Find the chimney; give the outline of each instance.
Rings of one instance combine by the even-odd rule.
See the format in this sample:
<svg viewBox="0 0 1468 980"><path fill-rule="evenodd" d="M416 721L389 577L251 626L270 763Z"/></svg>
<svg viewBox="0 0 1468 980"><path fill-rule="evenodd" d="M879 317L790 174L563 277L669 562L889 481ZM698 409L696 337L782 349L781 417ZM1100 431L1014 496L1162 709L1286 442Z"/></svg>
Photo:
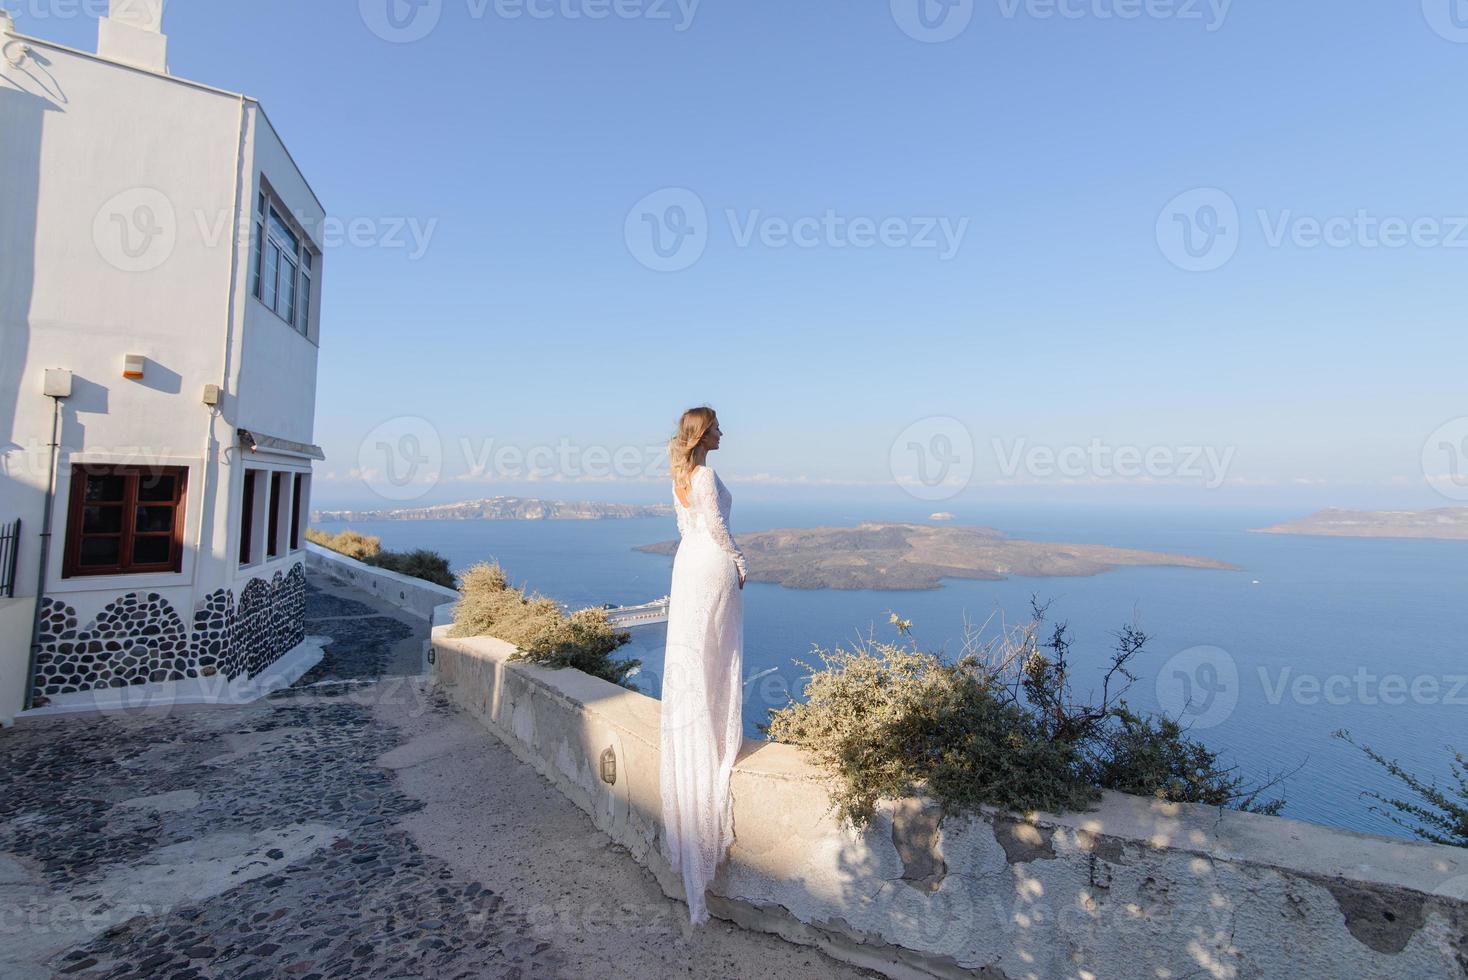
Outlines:
<svg viewBox="0 0 1468 980"><path fill-rule="evenodd" d="M98 55L107 59L158 73L167 73L167 38L162 32L162 23L164 0L109 0L109 15L99 21Z"/></svg>

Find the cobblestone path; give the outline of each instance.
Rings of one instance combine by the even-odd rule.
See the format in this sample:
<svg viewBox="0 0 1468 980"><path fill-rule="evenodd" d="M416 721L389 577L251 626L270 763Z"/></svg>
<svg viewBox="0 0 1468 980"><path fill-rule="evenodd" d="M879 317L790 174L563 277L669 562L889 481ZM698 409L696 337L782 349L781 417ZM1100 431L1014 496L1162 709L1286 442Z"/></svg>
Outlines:
<svg viewBox="0 0 1468 980"><path fill-rule="evenodd" d="M682 923L683 907L662 897L645 872L596 833L584 816L424 681L395 675L418 673L427 625L334 587L308 590L308 634L333 636L321 663L292 688L245 707L193 707L40 719L0 732L0 978L55 977L188 979L192 978L499 977L864 977L814 951L720 924L691 935ZM585 913L610 901L635 918L608 933ZM471 811L460 812L469 773L484 781ZM456 858L456 851L461 840L473 840L474 860Z"/></svg>

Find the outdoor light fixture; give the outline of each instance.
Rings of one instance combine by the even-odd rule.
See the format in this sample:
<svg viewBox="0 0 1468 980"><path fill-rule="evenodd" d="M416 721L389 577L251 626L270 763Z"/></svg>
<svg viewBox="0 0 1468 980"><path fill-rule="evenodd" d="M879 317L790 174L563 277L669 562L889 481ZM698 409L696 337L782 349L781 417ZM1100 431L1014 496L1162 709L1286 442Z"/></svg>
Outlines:
<svg viewBox="0 0 1468 980"><path fill-rule="evenodd" d="M145 364L146 360L144 356L135 354L129 354L125 356L123 373L123 377L129 379L143 379L145 372Z"/></svg>
<svg viewBox="0 0 1468 980"><path fill-rule="evenodd" d="M68 398L72 395L73 378L72 371L65 369L46 369L44 373L44 389L43 393L46 397L59 398Z"/></svg>
<svg viewBox="0 0 1468 980"><path fill-rule="evenodd" d="M613 747L608 747L600 754L600 769L601 779L608 784L616 784L617 775L616 755Z"/></svg>

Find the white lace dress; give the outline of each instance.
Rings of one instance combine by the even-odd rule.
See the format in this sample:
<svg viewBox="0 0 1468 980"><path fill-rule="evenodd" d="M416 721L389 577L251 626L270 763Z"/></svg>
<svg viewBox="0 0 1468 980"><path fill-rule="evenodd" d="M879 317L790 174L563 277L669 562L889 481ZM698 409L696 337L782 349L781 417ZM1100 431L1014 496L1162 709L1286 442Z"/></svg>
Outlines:
<svg viewBox="0 0 1468 980"><path fill-rule="evenodd" d="M712 469L703 465L693 472L687 509L673 496L681 540L673 565L661 705L661 791L663 811L663 850L673 869L682 873L692 923L707 921L705 891L733 839L730 776L741 741L743 611L739 575L745 568L744 558L727 529L732 497Z"/></svg>

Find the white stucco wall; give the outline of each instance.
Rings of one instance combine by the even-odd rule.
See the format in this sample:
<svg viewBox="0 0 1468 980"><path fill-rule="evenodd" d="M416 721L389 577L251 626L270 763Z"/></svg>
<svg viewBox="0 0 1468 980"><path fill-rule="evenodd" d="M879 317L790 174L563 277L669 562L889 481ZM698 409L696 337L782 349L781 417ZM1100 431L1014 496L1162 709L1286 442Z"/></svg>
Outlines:
<svg viewBox="0 0 1468 980"><path fill-rule="evenodd" d="M838 957L898 978L977 977L987 980L1096 980L1100 978L1450 978L1468 975L1468 851L1346 832L1285 819L1111 794L1085 813L1012 815L993 812L944 819L930 802L912 798L885 805L873 825L860 836L836 824L822 776L791 746L747 741L732 778L736 841L710 892L712 914L821 948ZM442 627L434 631L435 675L457 701L589 814L598 827L652 871L667 894L682 898L682 884L660 852L659 703L576 671L553 671L510 660L515 648L491 638L451 639ZM603 781L601 759L609 751L615 760L615 783Z"/></svg>
<svg viewBox="0 0 1468 980"><path fill-rule="evenodd" d="M123 593L158 592L187 624L200 597L222 588L239 589L252 576L270 577L304 560L300 550L242 570L236 553L244 461L235 443L238 426L307 444L313 441L317 347L252 299L249 274L254 192L264 176L289 210L319 222L322 208L257 104L250 99L25 37L34 53L17 66L0 63L0 405L0 520L22 518L25 536L17 594L33 596L53 403L41 391L45 368L72 370L74 393L63 404L52 544L46 593L71 605L82 624ZM189 468L182 570L175 574L62 578L71 465L88 461ZM309 473L308 459L261 456L253 464ZM142 380L123 379L123 358L131 353L147 359ZM215 411L202 403L205 384L221 385L225 396ZM19 634L0 633L2 659ZM12 694L0 671L0 702Z"/></svg>

